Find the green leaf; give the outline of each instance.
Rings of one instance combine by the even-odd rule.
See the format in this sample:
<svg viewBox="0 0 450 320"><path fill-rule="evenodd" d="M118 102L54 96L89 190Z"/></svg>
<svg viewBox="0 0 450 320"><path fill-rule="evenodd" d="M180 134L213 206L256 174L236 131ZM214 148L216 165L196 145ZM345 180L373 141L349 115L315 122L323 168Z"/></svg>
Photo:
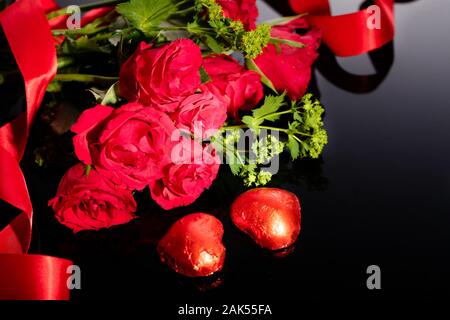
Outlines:
<svg viewBox="0 0 450 320"><path fill-rule="evenodd" d="M92 93L94 97L96 102L100 104L103 99L104 95L104 91L101 90L96 88L92 88L88 90L88 91Z"/></svg>
<svg viewBox="0 0 450 320"><path fill-rule="evenodd" d="M202 84L210 81L211 80L205 69L202 67L200 67L200 71L201 81Z"/></svg>
<svg viewBox="0 0 450 320"><path fill-rule="evenodd" d="M108 90L103 98L101 102L102 105L113 105L117 103L119 99L118 97L119 83L117 82L115 82Z"/></svg>
<svg viewBox="0 0 450 320"><path fill-rule="evenodd" d="M213 37L208 35L204 35L204 38L207 45L214 53L218 53L219 54L225 51L224 47Z"/></svg>
<svg viewBox="0 0 450 320"><path fill-rule="evenodd" d="M241 169L242 166L240 164L236 163L232 163L230 164L229 165L230 169L233 174L234 175L238 175L240 173Z"/></svg>
<svg viewBox="0 0 450 320"><path fill-rule="evenodd" d="M292 121L294 122L289 122L288 125L289 130L292 131L296 131L301 124L299 121Z"/></svg>
<svg viewBox="0 0 450 320"><path fill-rule="evenodd" d="M47 87L46 91L49 92L55 93L56 92L60 92L62 88L61 83L57 81L53 80L52 83L51 81Z"/></svg>
<svg viewBox="0 0 450 320"><path fill-rule="evenodd" d="M75 40L68 38L63 43L61 47L61 53L65 55L71 55L77 53L95 52L108 53L112 52L108 46L101 46L94 38L90 38L86 36L82 36Z"/></svg>
<svg viewBox="0 0 450 320"><path fill-rule="evenodd" d="M278 42L274 42L276 43L273 43L276 49L276 52L278 55L281 54L281 48Z"/></svg>
<svg viewBox="0 0 450 320"><path fill-rule="evenodd" d="M289 135L288 138L287 146L290 152L292 159L294 160L298 158L300 153L300 146L299 142L295 139L293 135Z"/></svg>
<svg viewBox="0 0 450 320"><path fill-rule="evenodd" d="M253 122L253 117L249 116L244 116L241 121L245 124L249 126L249 127L252 126Z"/></svg>
<svg viewBox="0 0 450 320"><path fill-rule="evenodd" d="M262 124L264 120L262 119L256 119L255 117L249 116L247 115L242 118L242 122L247 125L250 129L254 129L258 126Z"/></svg>
<svg viewBox="0 0 450 320"><path fill-rule="evenodd" d="M271 116L270 114L277 112L281 106L282 107L285 103L285 92L280 95L277 96L269 95L265 97L264 104L259 108L253 110L253 117L257 119L259 119L263 118L266 120L271 121L275 121L279 119L279 115L275 115Z"/></svg>
<svg viewBox="0 0 450 320"><path fill-rule="evenodd" d="M247 59L246 61L246 65L249 70L252 70L258 73L261 77L261 82L271 89L274 92L278 94L278 93L270 79L268 78L256 64L252 59Z"/></svg>
<svg viewBox="0 0 450 320"><path fill-rule="evenodd" d="M122 34L120 33L116 33L114 34L109 38L108 39L109 43L111 43L115 48L119 44L122 39Z"/></svg>
<svg viewBox="0 0 450 320"><path fill-rule="evenodd" d="M147 35L154 35L156 32L155 28L159 26L160 23L168 18L176 9L176 5L170 0L131 0L128 2L117 5L116 10L122 15L136 28L140 30Z"/></svg>
<svg viewBox="0 0 450 320"><path fill-rule="evenodd" d="M293 116L294 120L298 121L302 121L302 118L300 114L296 109L293 113Z"/></svg>
<svg viewBox="0 0 450 320"><path fill-rule="evenodd" d="M57 66L58 70L62 69L69 66L73 64L75 60L73 57L62 56L58 56L57 61Z"/></svg>
<svg viewBox="0 0 450 320"><path fill-rule="evenodd" d="M189 33L196 34L201 30L201 27L198 22L196 18L195 20L186 24L187 30Z"/></svg>
<svg viewBox="0 0 450 320"><path fill-rule="evenodd" d="M278 49L280 44L285 44L294 47L300 48L304 48L306 46L303 43L291 40L278 38L272 38L268 41L271 43L277 46ZM276 52L279 53L279 51Z"/></svg>
<svg viewBox="0 0 450 320"><path fill-rule="evenodd" d="M290 16L279 18L274 19L266 21L263 23L273 26L286 24L294 20L304 16L308 14L307 13L303 13L303 14L296 15L294 16Z"/></svg>
<svg viewBox="0 0 450 320"><path fill-rule="evenodd" d="M92 168L91 165L86 165L85 168L85 175L88 176L89 175Z"/></svg>

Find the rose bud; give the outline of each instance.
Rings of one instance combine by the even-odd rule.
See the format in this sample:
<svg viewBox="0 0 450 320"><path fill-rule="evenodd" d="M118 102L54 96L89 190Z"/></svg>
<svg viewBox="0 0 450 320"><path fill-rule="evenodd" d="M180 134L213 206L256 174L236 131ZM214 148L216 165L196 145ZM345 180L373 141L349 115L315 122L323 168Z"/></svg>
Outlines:
<svg viewBox="0 0 450 320"><path fill-rule="evenodd" d="M204 146L194 140L186 138L182 138L175 146L171 153L172 163L167 165L164 169L162 178L152 181L149 186L152 199L156 201L161 207L167 210L177 207L184 206L191 204L202 194L204 190L209 188L216 177L220 166L220 160L215 151L210 145Z"/></svg>
<svg viewBox="0 0 450 320"><path fill-rule="evenodd" d="M129 102L136 101L143 104L152 106L165 112L174 112L178 106L179 101L188 95L192 94L201 85L200 74L200 68L202 60L201 50L192 40L186 39L178 39L168 44L154 48L142 42L135 52L122 66L119 77L119 82L121 95L126 98Z"/></svg>
<svg viewBox="0 0 450 320"><path fill-rule="evenodd" d="M75 232L83 230L96 230L126 223L135 218L136 204L131 191L113 186L109 181L103 178L96 170L92 169L87 173L83 164L77 164L68 170L61 180L55 197L49 201L49 205L54 209L56 219L62 224L70 228Z"/></svg>
<svg viewBox="0 0 450 320"><path fill-rule="evenodd" d="M157 248L161 261L166 264L178 273L190 277L202 277L211 275L221 270L223 266L225 255L225 248L222 243L223 229L222 223L216 218L211 215L203 213L194 213L186 216L174 223L166 234L160 241Z"/></svg>
<svg viewBox="0 0 450 320"><path fill-rule="evenodd" d="M305 19L299 18L291 21L285 24L274 26L271 30L271 38L288 40L292 42L296 42L305 46L299 47L283 43L267 45L262 54L255 58L254 62L260 70L270 81L275 89L281 92L286 90L288 96L293 100L299 100L305 93L311 77L311 66L318 55L317 50L320 44L321 35L319 31L314 29L310 30L303 35L295 34L295 30L300 29L307 30L308 26Z"/></svg>
<svg viewBox="0 0 450 320"><path fill-rule="evenodd" d="M301 210L299 201L295 194L282 189L272 188L256 188L243 193L236 198L231 207L231 218L234 224L241 230L246 233L258 244L262 247L271 250L277 250L285 248L293 244L296 240L300 231Z"/></svg>
<svg viewBox="0 0 450 320"><path fill-rule="evenodd" d="M254 108L264 96L260 75L253 71L246 69L238 63L235 59L230 56L224 55L211 55L203 59L203 66L208 75L211 79L211 82L207 83L208 87L212 86L216 87L219 91L228 101L228 105L227 110L229 115L238 118L238 110L250 110Z"/></svg>
<svg viewBox="0 0 450 320"><path fill-rule="evenodd" d="M201 91L193 94L181 101L177 112L176 112L170 116L174 120L177 127L185 131L191 132L197 138L201 138L205 139L215 134L223 125L227 117L227 102L218 90L209 90L206 86L202 86Z"/></svg>

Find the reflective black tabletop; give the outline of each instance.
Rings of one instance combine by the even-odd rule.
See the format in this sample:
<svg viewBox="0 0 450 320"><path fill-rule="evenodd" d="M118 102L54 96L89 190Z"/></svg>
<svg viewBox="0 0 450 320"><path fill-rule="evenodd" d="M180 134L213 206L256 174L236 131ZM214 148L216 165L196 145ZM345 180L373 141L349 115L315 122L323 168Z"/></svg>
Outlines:
<svg viewBox="0 0 450 320"><path fill-rule="evenodd" d="M165 213L151 202L147 191L139 195L139 218L129 224L95 232L81 232L75 235L55 221L45 202L54 195L60 176L26 163L24 167L34 205L35 223L32 252L71 258L82 269L82 290L73 290L73 299L108 298L176 298L180 299L273 298L422 298L450 296L450 109L450 53L449 30L450 2L446 0L419 0L415 1L395 1L396 35L394 42L368 55L337 59L323 47L315 68L310 90L319 96L326 109L325 125L329 135L329 142L321 159L291 163L286 155L280 173L271 184L295 192L302 202L302 228L300 236L291 252L275 255L260 248L233 226L228 215L228 209L234 197L244 190L240 182L224 168L212 187L192 206ZM199 211L213 213L224 223L227 254L223 271L210 279L194 280L179 276L160 263L155 245L171 224L184 214ZM379 265L381 272L381 290L367 290L367 267L371 265ZM359 0L335 4L337 13L356 11ZM286 14L288 10L284 1L271 1L274 7Z"/></svg>

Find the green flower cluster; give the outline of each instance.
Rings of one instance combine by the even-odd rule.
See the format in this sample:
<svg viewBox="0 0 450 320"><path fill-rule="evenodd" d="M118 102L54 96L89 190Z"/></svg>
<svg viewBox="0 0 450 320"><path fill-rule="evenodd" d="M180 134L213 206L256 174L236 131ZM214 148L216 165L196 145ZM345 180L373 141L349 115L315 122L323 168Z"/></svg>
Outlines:
<svg viewBox="0 0 450 320"><path fill-rule="evenodd" d="M248 128L256 135L262 134L262 130L270 130L272 133L252 144L250 152L245 150L239 150L230 153L234 161L229 163L232 173L242 178L246 186L257 186L267 184L271 179L272 174L260 166L270 162L283 151L285 147L289 150L292 159L303 158L318 158L328 141L326 130L323 127L323 117L324 109L318 100L313 100L311 94L307 94L298 102L292 100L290 108L282 111L282 107L287 107L286 93L276 96L267 95L261 107L252 110L252 114L242 117L242 125L223 127L221 132L228 132L224 142L227 150L236 150L235 144L240 139L237 128L243 129ZM278 121L283 116L288 116L292 119L288 123L287 128L276 127L267 125ZM287 136L287 140L279 141L272 132L278 132Z"/></svg>
<svg viewBox="0 0 450 320"><path fill-rule="evenodd" d="M263 138L252 144L252 150L255 156L255 160L257 164L263 164L268 162L276 156L283 152L284 146L285 146L283 142L279 141L276 137L272 135L267 135L269 136Z"/></svg>
<svg viewBox="0 0 450 320"><path fill-rule="evenodd" d="M267 24L261 24L254 30L244 33L241 39L240 43L239 48L244 54L248 59L253 59L260 55L265 47L266 47L270 40L270 36L271 26Z"/></svg>
<svg viewBox="0 0 450 320"><path fill-rule="evenodd" d="M249 31L245 30L242 22L233 20L225 17L221 6L214 0L196 0L197 21L194 21L195 25L199 25L199 21L205 16L205 10L207 13L207 23L213 30L215 34L214 46L220 45L223 49L227 48L233 50L237 50L242 52L247 59L254 59L260 54L270 41L270 33L271 27L267 24L260 24L255 30ZM202 35L205 37L211 42L210 35ZM203 34L199 33L200 36Z"/></svg>
<svg viewBox="0 0 450 320"><path fill-rule="evenodd" d="M257 165L253 164L248 164L240 171L239 175L243 180L244 185L248 187L254 186L256 187L265 185L270 181L272 177L272 173L269 172L259 168Z"/></svg>
<svg viewBox="0 0 450 320"><path fill-rule="evenodd" d="M295 160L299 155L302 158L308 157L315 158L319 157L328 141L327 133L323 127L323 117L324 109L318 100L312 100L312 94L307 94L300 100L300 107L294 104L292 109L294 121L289 124L291 146L297 143L298 144L298 151L296 152L296 146L294 146L294 153L291 152L292 156ZM300 135L300 139L295 135Z"/></svg>

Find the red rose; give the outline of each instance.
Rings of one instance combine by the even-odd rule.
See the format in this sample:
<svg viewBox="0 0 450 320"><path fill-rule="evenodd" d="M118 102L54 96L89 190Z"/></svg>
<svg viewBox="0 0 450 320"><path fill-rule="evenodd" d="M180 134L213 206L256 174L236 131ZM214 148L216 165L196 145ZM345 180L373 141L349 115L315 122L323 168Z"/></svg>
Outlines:
<svg viewBox="0 0 450 320"><path fill-rule="evenodd" d="M201 85L199 69L201 65L202 57L200 49L192 40L186 39L179 39L166 45L156 48L151 48L151 46L142 42L136 51L123 65L120 72L120 89L121 95L129 101L137 101L146 105L151 105L158 109L168 112L174 112L181 99L191 94Z"/></svg>
<svg viewBox="0 0 450 320"><path fill-rule="evenodd" d="M197 137L206 139L214 134L225 123L227 116L227 102L219 92L212 93L211 90L204 86L201 87L202 92L195 93L185 98L180 104L177 112L172 115L172 118L175 122L178 128L192 132Z"/></svg>
<svg viewBox="0 0 450 320"><path fill-rule="evenodd" d="M259 68L263 73L272 83L277 90L282 91L286 90L288 95L291 99L296 100L302 97L306 91L311 77L311 66L317 56L317 50L320 44L320 32L316 30L311 30L304 35L295 34L295 30L299 28L306 28L307 25L304 19L299 18L290 22L290 23L272 28L271 35L274 38L285 39L302 43L306 46L302 48L292 46L287 44L279 44L279 49L273 44L269 44L264 50L254 61Z"/></svg>
<svg viewBox="0 0 450 320"><path fill-rule="evenodd" d="M129 103L117 109L100 105L84 111L76 123L70 129L77 134L73 140L76 156L86 164L93 164L99 172L111 179L114 183L129 189L143 189L150 181L161 177L164 165L170 162L171 136L175 128L171 119L164 113L149 107L145 107L137 103Z"/></svg>
<svg viewBox="0 0 450 320"><path fill-rule="evenodd" d="M129 222L129 221L136 217L132 214L136 211L136 203L130 191L125 189L115 187L106 180L96 170L92 169L87 176L83 164L77 164L68 170L61 180L55 197L48 202L53 209L59 222L70 228L75 232L83 230L95 230Z"/></svg>
<svg viewBox="0 0 450 320"><path fill-rule="evenodd" d="M221 6L223 10L224 16L233 20L242 22L246 30L251 30L255 29L256 25L256 20L258 16L258 10L256 4L256 0L217 0L217 3Z"/></svg>
<svg viewBox="0 0 450 320"><path fill-rule="evenodd" d="M239 109L249 110L257 105L264 95L260 75L253 71L247 70L242 66L232 57L225 55L215 55L204 58L203 62L203 66L212 81L211 84L218 88L221 93L229 100L228 109L228 113L237 119Z"/></svg>
<svg viewBox="0 0 450 320"><path fill-rule="evenodd" d="M154 181L149 185L152 198L163 208L167 210L177 207L191 204L198 198L205 189L209 188L216 177L220 166L220 159L215 155L215 151L208 146L203 148L198 142L186 138L182 138L178 145L175 146L171 156L174 163L167 165L164 170L164 174L162 178Z"/></svg>

